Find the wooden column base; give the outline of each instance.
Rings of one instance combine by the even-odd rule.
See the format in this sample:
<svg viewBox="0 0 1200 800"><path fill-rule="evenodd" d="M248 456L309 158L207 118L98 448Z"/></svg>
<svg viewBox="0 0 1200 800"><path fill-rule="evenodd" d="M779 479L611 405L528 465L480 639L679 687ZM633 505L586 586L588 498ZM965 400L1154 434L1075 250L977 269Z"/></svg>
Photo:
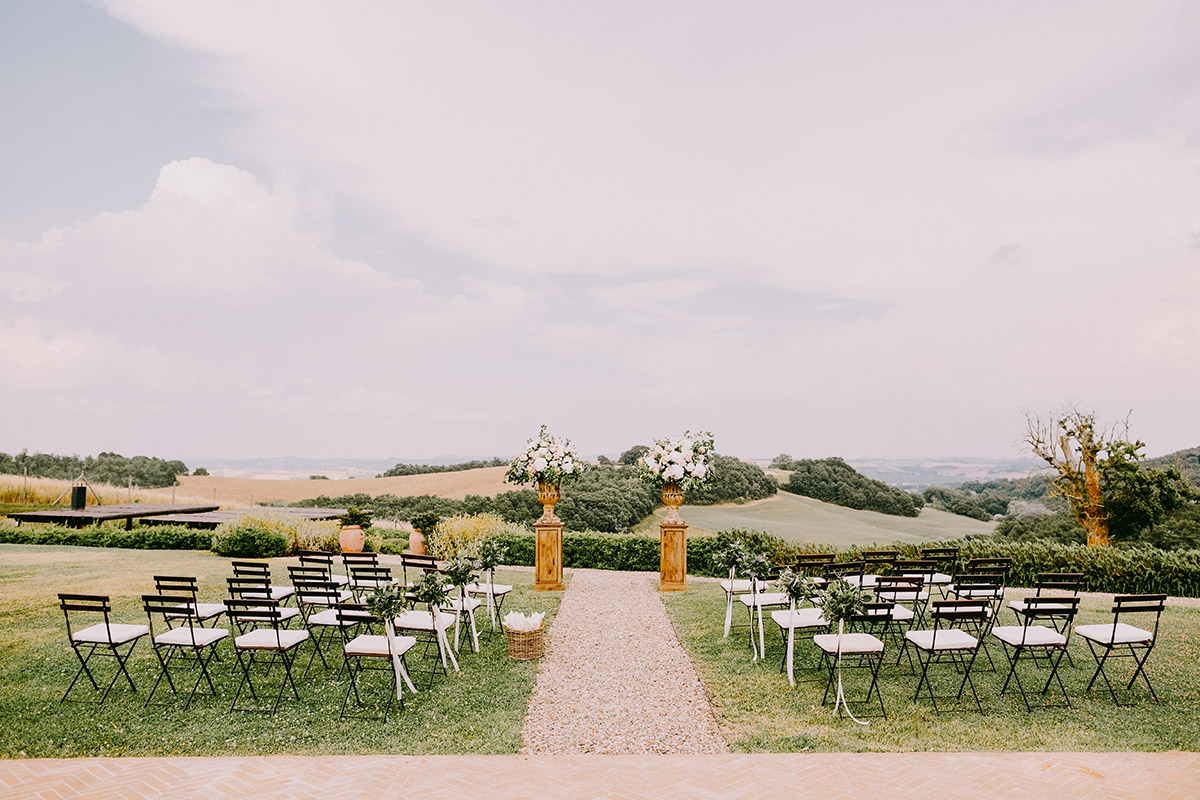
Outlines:
<svg viewBox="0 0 1200 800"><path fill-rule="evenodd" d="M687 567L686 533L688 526L683 523L673 523L661 522L660 527L661 536L660 557L660 591L678 591L687 589L686 577Z"/></svg>
<svg viewBox="0 0 1200 800"><path fill-rule="evenodd" d="M535 564L535 581L533 589L543 591L561 591L564 587L562 581L562 536L563 524L555 517L553 521L539 521L535 523L536 537Z"/></svg>

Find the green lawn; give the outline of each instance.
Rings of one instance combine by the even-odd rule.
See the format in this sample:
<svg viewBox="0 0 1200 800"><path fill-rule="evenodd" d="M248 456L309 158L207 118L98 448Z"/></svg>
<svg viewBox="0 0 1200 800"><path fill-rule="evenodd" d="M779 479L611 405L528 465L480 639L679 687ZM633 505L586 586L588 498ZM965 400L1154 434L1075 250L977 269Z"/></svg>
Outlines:
<svg viewBox="0 0 1200 800"><path fill-rule="evenodd" d="M432 690L406 696L407 709L393 711L387 722L338 719L346 681L332 671L317 671L298 681L302 702L284 701L276 715L230 711L236 668L230 644L223 643L223 663L214 665L221 698L199 697L188 711L141 706L157 672L157 663L145 639L138 644L130 665L139 693L114 692L102 707L58 702L78 664L68 645L56 595L59 591L109 594L116 604L115 621L146 623L139 596L152 591L152 574L196 575L207 599L221 597L230 569L228 560L204 552L128 550L0 544L0 627L6 638L0 653L0 757L33 757L167 755L433 753L516 753L521 745L521 728L538 663L510 660L502 632L482 643L482 653L461 652L462 673L436 678ZM533 592L531 572L499 571L497 581L516 585L505 610L545 611L549 620L556 610L562 593ZM272 573L286 577L286 559L273 560Z"/></svg>
<svg viewBox="0 0 1200 800"><path fill-rule="evenodd" d="M994 524L927 508L915 519L846 508L781 491L771 498L742 505L704 506L682 506L680 512L696 535L739 528L766 532L795 543L821 543L844 547L895 542L916 542L960 538L968 534L984 534L993 532ZM664 510L660 509L638 526L638 530L657 532L657 525Z"/></svg>
<svg viewBox="0 0 1200 800"><path fill-rule="evenodd" d="M1074 708L1026 710L1018 695L998 696L1006 665L999 641L990 646L1000 673L980 672L975 675L986 715L957 711L936 716L927 702L912 703L917 677L886 666L880 676L889 718L873 720L864 728L820 705L823 683L799 683L793 690L779 670L784 645L776 627L767 619L768 659L752 664L746 629L736 629L729 639L721 639L725 597L716 582L691 580L688 591L662 594L679 636L697 664L733 752L844 751L1004 751L1197 750L1200 739L1200 609L1169 607L1163 616L1159 640L1147 666L1162 703L1154 704L1143 689L1134 708L1116 708L1106 691L1084 695L1083 687L1096 666L1082 638L1073 637L1070 646L1076 667L1063 664L1063 674ZM1087 597L1079 624L1111 621L1107 603L1099 597ZM848 674L846 682L849 697L864 694L863 673ZM798 663L813 652L810 636L806 647L798 648ZM1001 624L1012 624L1012 614L1005 608ZM1131 675L1123 663L1114 674Z"/></svg>

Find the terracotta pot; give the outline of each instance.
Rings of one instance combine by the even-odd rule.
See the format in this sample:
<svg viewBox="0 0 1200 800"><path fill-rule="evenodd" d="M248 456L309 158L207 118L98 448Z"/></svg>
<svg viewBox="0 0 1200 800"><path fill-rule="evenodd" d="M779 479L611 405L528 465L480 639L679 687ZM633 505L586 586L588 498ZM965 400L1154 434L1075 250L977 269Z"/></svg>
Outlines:
<svg viewBox="0 0 1200 800"><path fill-rule="evenodd" d="M342 552L361 552L365 542L365 534L360 526L356 525L348 525L342 527L339 539Z"/></svg>
<svg viewBox="0 0 1200 800"><path fill-rule="evenodd" d="M683 502L684 498L684 494L681 486L677 483L672 481L664 484L662 491L662 500L667 509L665 521L671 523L679 523L683 521L679 514L678 509Z"/></svg>
<svg viewBox="0 0 1200 800"><path fill-rule="evenodd" d="M554 513L554 506L560 499L560 490L558 484L539 482L538 487L538 498L542 505L544 510L541 520L552 521L556 521L557 518Z"/></svg>
<svg viewBox="0 0 1200 800"><path fill-rule="evenodd" d="M426 553L425 538L422 532L414 530L409 537L409 550L412 555L423 555Z"/></svg>

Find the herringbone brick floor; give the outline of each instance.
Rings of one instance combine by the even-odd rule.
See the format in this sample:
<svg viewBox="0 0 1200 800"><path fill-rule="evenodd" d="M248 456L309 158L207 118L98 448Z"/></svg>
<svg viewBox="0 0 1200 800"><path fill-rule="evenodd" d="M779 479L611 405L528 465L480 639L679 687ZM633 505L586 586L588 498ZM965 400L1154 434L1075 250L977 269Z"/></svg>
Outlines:
<svg viewBox="0 0 1200 800"><path fill-rule="evenodd" d="M443 799L638 798L705 800L712 798L858 798L974 800L1020 799L1089 800L1193 800L1200 797L1200 753L869 753L855 754L560 756L280 756L233 758L97 758L0 761L0 794L5 800L187 798L202 800L241 798L289 800L334 800L365 798Z"/></svg>

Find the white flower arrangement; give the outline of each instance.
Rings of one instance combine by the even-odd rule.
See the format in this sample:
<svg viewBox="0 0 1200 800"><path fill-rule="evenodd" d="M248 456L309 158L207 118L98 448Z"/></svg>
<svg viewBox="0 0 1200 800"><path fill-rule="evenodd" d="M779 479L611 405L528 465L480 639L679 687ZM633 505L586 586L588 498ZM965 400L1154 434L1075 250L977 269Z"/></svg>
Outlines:
<svg viewBox="0 0 1200 800"><path fill-rule="evenodd" d="M713 438L711 433L702 431L694 434L688 430L683 437L658 439L638 461L639 474L649 484L660 487L671 482L679 484L684 491L703 487L707 482L710 475L706 457L713 451Z"/></svg>
<svg viewBox="0 0 1200 800"><path fill-rule="evenodd" d="M537 437L529 440L526 448L512 459L505 480L519 485L533 482L540 483L559 484L577 476L582 467L580 460L570 441L549 436L543 424Z"/></svg>

